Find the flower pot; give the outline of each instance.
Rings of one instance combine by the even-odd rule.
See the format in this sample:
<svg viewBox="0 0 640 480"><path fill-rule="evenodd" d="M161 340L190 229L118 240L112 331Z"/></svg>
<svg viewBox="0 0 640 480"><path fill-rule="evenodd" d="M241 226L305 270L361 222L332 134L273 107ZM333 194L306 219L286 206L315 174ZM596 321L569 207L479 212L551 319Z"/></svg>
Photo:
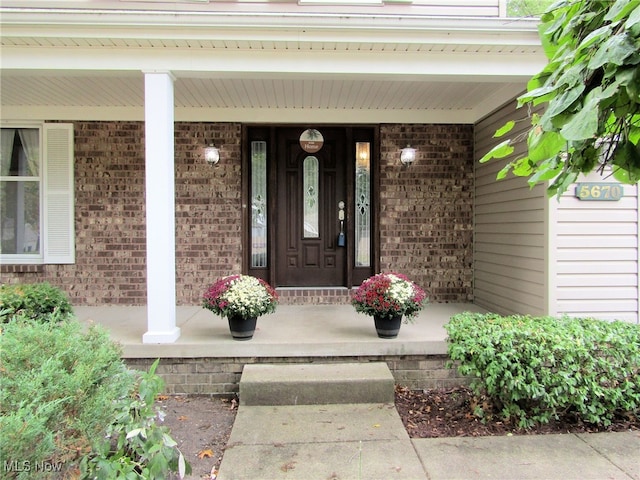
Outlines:
<svg viewBox="0 0 640 480"><path fill-rule="evenodd" d="M250 340L253 336L256 327L257 317L253 317L245 318L241 316L235 316L233 315L228 317L230 332L233 338L233 339L242 341L245 340Z"/></svg>
<svg viewBox="0 0 640 480"><path fill-rule="evenodd" d="M402 321L402 314L391 316L382 316L374 315L374 322L377 333L379 338L389 339L396 338L399 332Z"/></svg>

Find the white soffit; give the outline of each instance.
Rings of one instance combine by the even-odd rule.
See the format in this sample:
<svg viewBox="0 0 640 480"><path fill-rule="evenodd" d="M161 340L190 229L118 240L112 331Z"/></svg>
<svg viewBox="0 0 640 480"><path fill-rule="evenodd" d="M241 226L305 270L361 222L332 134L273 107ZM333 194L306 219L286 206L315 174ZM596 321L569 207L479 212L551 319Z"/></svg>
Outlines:
<svg viewBox="0 0 640 480"><path fill-rule="evenodd" d="M525 89L526 80L545 65L534 23L501 18L441 18L389 15L287 14L272 12L274 4L264 3L266 11L250 15L235 2L221 2L229 10L217 12L117 11L78 10L63 12L51 9L32 12L4 7L10 2L5 0L0 10L2 61L0 98L3 118L143 119L143 71L168 70L175 74L176 120L299 121L310 119L352 122L451 122L472 123ZM100 5L113 2L85 2Z"/></svg>

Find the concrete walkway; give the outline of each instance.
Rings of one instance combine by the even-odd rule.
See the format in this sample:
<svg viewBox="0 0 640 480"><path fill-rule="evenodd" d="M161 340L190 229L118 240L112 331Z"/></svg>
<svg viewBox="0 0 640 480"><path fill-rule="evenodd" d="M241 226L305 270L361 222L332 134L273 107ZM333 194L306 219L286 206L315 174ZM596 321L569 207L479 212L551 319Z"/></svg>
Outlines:
<svg viewBox="0 0 640 480"><path fill-rule="evenodd" d="M240 406L217 480L468 480L472 479L529 480L640 480L640 432L464 438L410 439L393 404L343 404L345 405Z"/></svg>
<svg viewBox="0 0 640 480"><path fill-rule="evenodd" d="M466 438L410 439L393 404L393 378L385 363L346 363L332 365L312 364L290 365L247 365L240 381L240 405L218 475L218 480L441 480L459 479L570 480L600 479L640 480L640 432L486 437Z"/></svg>

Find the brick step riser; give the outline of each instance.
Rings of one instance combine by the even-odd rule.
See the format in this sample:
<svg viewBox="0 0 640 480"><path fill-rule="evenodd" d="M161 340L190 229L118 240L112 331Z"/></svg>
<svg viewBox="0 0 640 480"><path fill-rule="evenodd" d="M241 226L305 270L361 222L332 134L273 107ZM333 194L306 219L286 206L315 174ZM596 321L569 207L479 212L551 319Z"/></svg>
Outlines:
<svg viewBox="0 0 640 480"><path fill-rule="evenodd" d="M278 288L277 291L279 298L279 303L283 305L321 305L325 304L330 305L345 304L349 304L351 299L351 290L342 288L338 289L331 288L321 289L284 289Z"/></svg>

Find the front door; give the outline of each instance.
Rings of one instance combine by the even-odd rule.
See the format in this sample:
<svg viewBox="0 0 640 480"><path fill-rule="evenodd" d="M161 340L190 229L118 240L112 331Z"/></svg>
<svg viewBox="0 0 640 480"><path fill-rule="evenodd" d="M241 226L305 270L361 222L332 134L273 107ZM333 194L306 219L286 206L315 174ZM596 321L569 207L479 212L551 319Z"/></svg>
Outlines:
<svg viewBox="0 0 640 480"><path fill-rule="evenodd" d="M321 126L310 128L299 126L256 126L244 127L243 193L242 205L245 209L243 234L245 250L244 271L249 274L264 279L278 287L351 286L370 276L376 267L377 251L375 204L373 189L372 163L376 153L376 131L373 127Z"/></svg>
<svg viewBox="0 0 640 480"><path fill-rule="evenodd" d="M281 128L277 133L277 224L275 235L276 255L276 285L281 286L337 286L345 284L346 266L346 204L347 198L345 175L347 148L344 128L323 128L319 130L299 128Z"/></svg>

